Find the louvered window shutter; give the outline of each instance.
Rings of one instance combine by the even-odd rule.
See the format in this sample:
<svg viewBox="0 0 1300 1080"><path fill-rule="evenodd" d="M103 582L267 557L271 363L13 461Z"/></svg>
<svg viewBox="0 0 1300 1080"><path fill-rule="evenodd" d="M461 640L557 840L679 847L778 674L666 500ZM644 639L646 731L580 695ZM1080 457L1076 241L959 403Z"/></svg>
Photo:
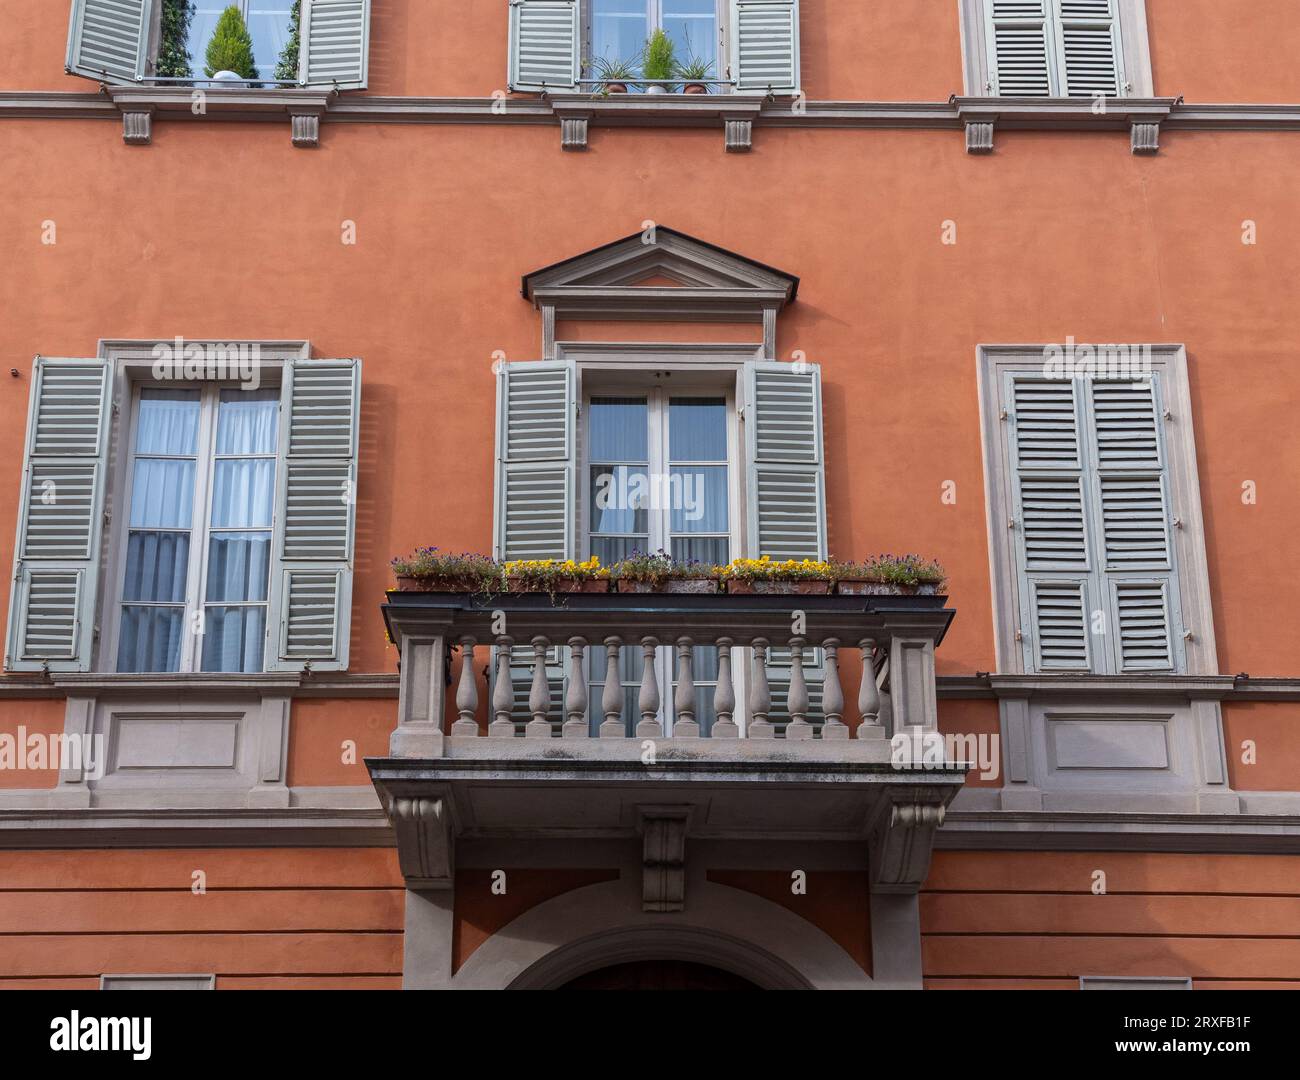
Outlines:
<svg viewBox="0 0 1300 1080"><path fill-rule="evenodd" d="M510 0L508 86L513 91L575 90L580 76L580 16L578 0Z"/></svg>
<svg viewBox="0 0 1300 1080"><path fill-rule="evenodd" d="M496 558L504 560L539 560L572 558L576 550L576 371L570 361L502 363L498 375L494 544ZM529 720L528 700L534 656L530 645L517 642L512 652L514 717L520 727ZM567 646L553 645L548 655L547 670L554 724L558 729L564 692Z"/></svg>
<svg viewBox="0 0 1300 1080"><path fill-rule="evenodd" d="M1085 424L1076 382L1015 374L1007 376L1006 400L1010 402L1013 527L1015 534L1022 606L1022 636L1025 670L1085 672L1093 669L1091 614L1097 604L1088 531L1085 459L1081 435Z"/></svg>
<svg viewBox="0 0 1300 1080"><path fill-rule="evenodd" d="M1100 94L1110 97L1118 96L1124 90L1120 67L1119 30L1116 6L1119 0L1053 0L1058 18L1059 61L1062 74L1058 92L1061 96L1090 97Z"/></svg>
<svg viewBox="0 0 1300 1080"><path fill-rule="evenodd" d="M370 19L370 0L303 0L300 24L299 85L333 87L339 89L363 89L367 86Z"/></svg>
<svg viewBox="0 0 1300 1080"><path fill-rule="evenodd" d="M746 451L748 556L771 556L772 560L826 558L827 552L820 369L816 366L759 361L744 365L744 422ZM768 672L772 706L769 719L780 729L788 718L785 699L789 686L789 651L773 648ZM805 651L804 666L810 701L809 722L820 723L823 655L819 648Z"/></svg>
<svg viewBox="0 0 1300 1080"><path fill-rule="evenodd" d="M147 51L155 0L74 0L71 10L66 66L67 72L111 83L137 82L146 74Z"/></svg>
<svg viewBox="0 0 1300 1080"><path fill-rule="evenodd" d="M94 636L111 407L111 368L107 361L96 359L55 359L40 357L34 367L6 652L7 670L89 671Z"/></svg>
<svg viewBox="0 0 1300 1080"><path fill-rule="evenodd" d="M736 93L790 95L798 93L800 87L799 0L732 0L730 33L731 55L731 76Z"/></svg>
<svg viewBox="0 0 1300 1080"><path fill-rule="evenodd" d="M1050 96L1052 92L1050 57L1052 36L1048 21L1047 0L986 0L989 68L993 94L1001 96Z"/></svg>
<svg viewBox="0 0 1300 1080"><path fill-rule="evenodd" d="M1183 670L1180 608L1172 537L1169 489L1158 372L1147 382L1090 382L1092 451L1095 463L1094 498L1108 594L1112 669L1119 672Z"/></svg>
<svg viewBox="0 0 1300 1080"><path fill-rule="evenodd" d="M281 393L281 416L274 546L276 559L270 619L271 644L267 670L346 670L348 660L354 546L356 472L361 363L354 359L302 360L286 364Z"/></svg>

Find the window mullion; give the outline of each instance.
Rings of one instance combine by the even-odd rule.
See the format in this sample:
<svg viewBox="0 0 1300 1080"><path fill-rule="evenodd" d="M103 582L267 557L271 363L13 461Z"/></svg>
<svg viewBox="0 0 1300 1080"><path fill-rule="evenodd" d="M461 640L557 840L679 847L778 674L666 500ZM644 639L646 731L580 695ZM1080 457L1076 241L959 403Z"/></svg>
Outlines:
<svg viewBox="0 0 1300 1080"><path fill-rule="evenodd" d="M215 464L216 407L219 395L218 387L204 387L201 400L200 427L195 474L197 487L192 520L190 563L186 597L187 636L180 670L193 672L201 669L202 643L204 634L195 632L197 627L207 631L204 597Z"/></svg>
<svg viewBox="0 0 1300 1080"><path fill-rule="evenodd" d="M1090 563L1089 586L1093 606L1087 613L1089 634L1093 636L1093 614L1097 609L1103 613L1105 632L1101 647L1092 649L1094 674L1112 674L1118 672L1117 648L1118 618L1112 604L1109 577L1107 572L1104 527L1102 523L1100 488L1100 460L1096 450L1097 446L1096 414L1089 379L1080 381L1079 405L1082 437L1079 441L1084 482L1081 486L1085 509L1084 519Z"/></svg>

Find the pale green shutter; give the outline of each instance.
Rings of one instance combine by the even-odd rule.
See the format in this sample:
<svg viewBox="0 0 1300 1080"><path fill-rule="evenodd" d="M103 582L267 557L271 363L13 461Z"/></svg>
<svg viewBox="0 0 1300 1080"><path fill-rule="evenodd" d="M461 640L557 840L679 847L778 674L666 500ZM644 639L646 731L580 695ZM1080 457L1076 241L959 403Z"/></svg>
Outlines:
<svg viewBox="0 0 1300 1080"><path fill-rule="evenodd" d="M1059 65L1063 74L1058 94L1071 97L1118 96L1124 90L1120 66L1119 23L1116 7L1118 0L1052 0L1056 4L1059 50Z"/></svg>
<svg viewBox="0 0 1300 1080"><path fill-rule="evenodd" d="M354 552L356 472L361 366L360 359L294 361L285 365L282 387L272 599L269 623L272 648L267 662L267 670L343 670L347 668Z"/></svg>
<svg viewBox="0 0 1300 1080"><path fill-rule="evenodd" d="M367 87L370 16L370 0L303 0L300 20L299 85L333 87L339 89L363 89Z"/></svg>
<svg viewBox="0 0 1300 1080"><path fill-rule="evenodd" d="M747 489L747 556L756 558L768 554L773 560L800 559L820 560L827 557L824 461L820 368L815 365L758 361L746 363L743 375ZM769 717L780 731L787 719L786 697L789 687L789 652L785 649L772 649L768 673L772 707ZM820 724L823 654L819 648L805 651L804 666L810 701L809 722Z"/></svg>
<svg viewBox="0 0 1300 1080"><path fill-rule="evenodd" d="M494 553L501 560L538 560L571 558L576 552L576 370L570 361L502 363L498 370ZM530 644L516 641L512 656L515 719L520 726L529 720L528 703L534 658ZM547 672L550 685L553 727L560 728L567 648L554 642L548 655Z"/></svg>
<svg viewBox="0 0 1300 1080"><path fill-rule="evenodd" d="M515 91L570 91L576 89L580 73L580 17L578 0L509 0L509 35L508 88Z"/></svg>
<svg viewBox="0 0 1300 1080"><path fill-rule="evenodd" d="M1112 670L1123 672L1181 670L1183 666L1180 610L1169 504L1169 483L1158 372L1144 382L1090 382L1092 455L1096 465L1093 492L1109 602Z"/></svg>
<svg viewBox="0 0 1300 1080"><path fill-rule="evenodd" d="M800 91L799 0L732 0L730 33L731 55L731 76L737 93L792 95Z"/></svg>
<svg viewBox="0 0 1300 1080"><path fill-rule="evenodd" d="M66 66L67 72L111 83L137 82L146 74L146 54L152 25L154 0L74 0L71 11Z"/></svg>
<svg viewBox="0 0 1300 1080"><path fill-rule="evenodd" d="M1026 671L1087 672L1094 668L1090 615L1098 602L1087 522L1086 469L1081 432L1086 424L1076 382L1017 373L1006 376L1012 481L1012 510L1022 615L1020 630Z"/></svg>
<svg viewBox="0 0 1300 1080"><path fill-rule="evenodd" d="M1054 47L1048 21L1047 0L985 0L986 31L990 79L993 94L1000 96L1051 96L1052 84L1049 56Z"/></svg>
<svg viewBox="0 0 1300 1080"><path fill-rule="evenodd" d="M97 580L100 557L112 392L110 363L99 359L55 359L38 357L34 366L6 651L7 670L89 671L96 627Z"/></svg>

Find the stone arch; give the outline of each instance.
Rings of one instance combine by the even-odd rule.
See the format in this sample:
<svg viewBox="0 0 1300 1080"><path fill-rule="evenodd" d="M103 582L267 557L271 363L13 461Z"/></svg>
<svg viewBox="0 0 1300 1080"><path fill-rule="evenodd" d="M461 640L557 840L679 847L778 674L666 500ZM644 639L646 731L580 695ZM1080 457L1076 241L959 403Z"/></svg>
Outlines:
<svg viewBox="0 0 1300 1080"><path fill-rule="evenodd" d="M583 974L615 964L650 959L672 959L705 964L729 971L767 989L870 989L872 979L826 933L781 906L738 889L707 882L692 883L684 912L644 913L638 890L624 880L586 886L547 901L521 915L482 944L454 976L452 987L470 989L544 989L557 987Z"/></svg>

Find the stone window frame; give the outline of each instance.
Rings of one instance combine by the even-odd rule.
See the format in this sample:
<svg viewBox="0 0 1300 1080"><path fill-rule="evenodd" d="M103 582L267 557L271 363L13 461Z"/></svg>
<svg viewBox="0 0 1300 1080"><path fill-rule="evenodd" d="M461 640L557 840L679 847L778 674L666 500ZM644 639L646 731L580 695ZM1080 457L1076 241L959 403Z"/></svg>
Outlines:
<svg viewBox="0 0 1300 1080"><path fill-rule="evenodd" d="M1160 374L1166 407L1170 414L1166 421L1166 444L1171 492L1171 512L1182 520L1182 528L1173 529L1183 626L1192 630L1192 639L1185 641L1186 665L1181 675L1219 675L1194 427L1186 345L1151 343L1152 369ZM1004 373L1042 367L1048 343L1019 345L980 344L976 349L983 451L996 664L999 674L1027 674L1016 630L1022 626L1015 545L1006 524L1010 518L1012 473L1002 398Z"/></svg>
<svg viewBox="0 0 1300 1080"><path fill-rule="evenodd" d="M1127 87L1124 97L1149 98L1154 96L1150 43L1144 0L1117 0L1121 45L1121 58ZM986 9L991 0L957 0L961 33L964 96L976 98L996 98L986 89L991 83L986 28Z"/></svg>

